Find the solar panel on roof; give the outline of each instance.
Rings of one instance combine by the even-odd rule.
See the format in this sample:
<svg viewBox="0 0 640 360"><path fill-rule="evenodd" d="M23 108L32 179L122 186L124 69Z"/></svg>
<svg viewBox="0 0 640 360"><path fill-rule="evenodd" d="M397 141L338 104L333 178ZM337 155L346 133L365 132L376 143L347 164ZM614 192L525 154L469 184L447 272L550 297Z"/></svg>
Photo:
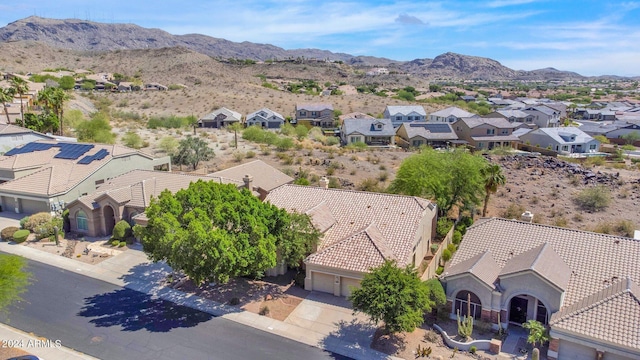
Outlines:
<svg viewBox="0 0 640 360"><path fill-rule="evenodd" d="M61 151L53 157L57 158L75 160L88 151L94 147L94 145L86 144L61 143L60 143L59 146Z"/></svg>
<svg viewBox="0 0 640 360"><path fill-rule="evenodd" d="M40 143L32 142L31 142L19 148L14 148L4 154L8 156L14 155L30 153L36 151L40 151L47 150L54 146L55 144Z"/></svg>
<svg viewBox="0 0 640 360"><path fill-rule="evenodd" d="M90 155L83 157L80 161L79 159L78 164L84 164L82 165L90 164L92 161L97 160L101 160L103 159L109 154L107 150L103 149L100 149L96 154Z"/></svg>

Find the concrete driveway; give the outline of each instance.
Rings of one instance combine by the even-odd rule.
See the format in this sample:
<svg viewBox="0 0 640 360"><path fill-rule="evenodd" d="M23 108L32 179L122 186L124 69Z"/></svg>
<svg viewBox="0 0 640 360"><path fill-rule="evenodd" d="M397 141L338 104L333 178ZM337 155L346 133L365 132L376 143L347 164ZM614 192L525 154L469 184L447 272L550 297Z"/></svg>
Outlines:
<svg viewBox="0 0 640 360"><path fill-rule="evenodd" d="M2 211L1 213L0 211L0 230L4 229L5 227L14 226L19 227L19 223L20 219L21 219L27 215L21 214L17 214L13 212L6 211Z"/></svg>
<svg viewBox="0 0 640 360"><path fill-rule="evenodd" d="M284 322L309 330L308 337L315 337L319 339L318 346L343 349L345 353L357 358L368 358L372 357L389 358L380 353L376 354L369 353L372 340L377 327L369 322L367 317L363 314L354 315L349 301L344 298L313 291L294 310L285 320Z"/></svg>

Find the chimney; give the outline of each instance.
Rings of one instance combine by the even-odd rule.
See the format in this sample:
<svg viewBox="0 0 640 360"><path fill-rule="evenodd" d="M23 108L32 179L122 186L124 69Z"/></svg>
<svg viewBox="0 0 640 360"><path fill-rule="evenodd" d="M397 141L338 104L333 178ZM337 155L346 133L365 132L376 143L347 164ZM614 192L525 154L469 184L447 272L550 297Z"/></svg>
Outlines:
<svg viewBox="0 0 640 360"><path fill-rule="evenodd" d="M329 185L329 179L325 176L323 176L319 181L320 187L327 189L328 189Z"/></svg>
<svg viewBox="0 0 640 360"><path fill-rule="evenodd" d="M533 213L532 213L529 211L525 211L521 216L521 221L532 223L533 219Z"/></svg>
<svg viewBox="0 0 640 360"><path fill-rule="evenodd" d="M245 175L243 179L245 188L246 188L250 191L254 190L253 189L252 182L253 184L253 177L247 174L248 175Z"/></svg>

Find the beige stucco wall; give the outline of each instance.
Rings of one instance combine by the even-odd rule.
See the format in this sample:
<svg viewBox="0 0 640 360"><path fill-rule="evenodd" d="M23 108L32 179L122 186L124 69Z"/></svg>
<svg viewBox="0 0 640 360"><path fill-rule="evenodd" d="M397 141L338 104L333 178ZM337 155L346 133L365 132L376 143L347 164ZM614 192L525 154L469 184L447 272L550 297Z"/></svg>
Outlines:
<svg viewBox="0 0 640 360"><path fill-rule="evenodd" d="M459 292L464 290L472 292L479 297L483 309L488 311L492 309L492 290L474 276L470 274L462 274L451 279L447 279L445 283L445 288L447 299L451 301L453 306L455 298ZM494 308L494 310L499 310L499 306ZM453 313L453 308L451 310Z"/></svg>
<svg viewBox="0 0 640 360"><path fill-rule="evenodd" d="M532 271L527 271L514 276L500 278L500 284L504 291L502 295L502 301L501 308L508 309L510 299L514 296L519 295L530 295L541 301L547 308L549 314L553 313L559 310L562 304L563 294L561 291Z"/></svg>

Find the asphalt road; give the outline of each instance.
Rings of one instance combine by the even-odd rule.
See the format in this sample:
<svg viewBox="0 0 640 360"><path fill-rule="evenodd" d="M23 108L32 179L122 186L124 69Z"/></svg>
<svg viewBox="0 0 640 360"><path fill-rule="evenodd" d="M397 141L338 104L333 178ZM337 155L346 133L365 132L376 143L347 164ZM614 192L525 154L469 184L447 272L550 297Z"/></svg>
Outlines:
<svg viewBox="0 0 640 360"><path fill-rule="evenodd" d="M349 359L344 357L205 313L162 300L152 299L149 295L117 286L37 262L29 261L29 270L33 275L33 282L23 297L24 301L13 305L0 315L0 321L18 329L54 340L59 339L63 345L102 359L219 359L223 360L244 359Z"/></svg>

